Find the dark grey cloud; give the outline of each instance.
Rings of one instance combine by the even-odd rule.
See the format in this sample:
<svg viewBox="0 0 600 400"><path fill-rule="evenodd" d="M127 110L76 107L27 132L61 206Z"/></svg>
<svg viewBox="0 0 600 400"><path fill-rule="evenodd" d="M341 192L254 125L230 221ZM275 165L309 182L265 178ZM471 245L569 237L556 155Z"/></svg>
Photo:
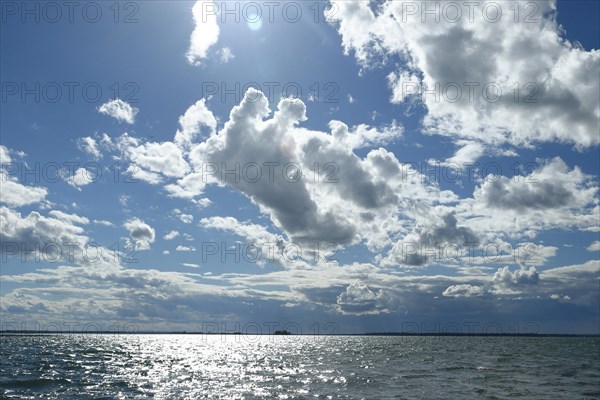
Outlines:
<svg viewBox="0 0 600 400"><path fill-rule="evenodd" d="M504 177L500 177L493 182L489 182L483 185L481 190L482 198L488 206L501 209L509 209L522 212L528 209L540 209L555 208L568 205L574 196L569 190L562 186L561 182L540 182L532 185L512 184L509 178Z"/></svg>

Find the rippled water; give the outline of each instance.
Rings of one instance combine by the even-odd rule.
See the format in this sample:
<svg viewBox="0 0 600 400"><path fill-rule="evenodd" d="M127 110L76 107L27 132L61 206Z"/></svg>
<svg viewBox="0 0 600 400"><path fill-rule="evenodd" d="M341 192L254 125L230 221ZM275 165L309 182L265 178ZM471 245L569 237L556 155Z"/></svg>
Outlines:
<svg viewBox="0 0 600 400"><path fill-rule="evenodd" d="M600 399L600 338L448 337L262 336L146 335L49 335L45 336L2 336L0 350L0 387L3 398L78 398L161 398L184 399L212 398L235 399L273 398L422 399L506 399Z"/></svg>

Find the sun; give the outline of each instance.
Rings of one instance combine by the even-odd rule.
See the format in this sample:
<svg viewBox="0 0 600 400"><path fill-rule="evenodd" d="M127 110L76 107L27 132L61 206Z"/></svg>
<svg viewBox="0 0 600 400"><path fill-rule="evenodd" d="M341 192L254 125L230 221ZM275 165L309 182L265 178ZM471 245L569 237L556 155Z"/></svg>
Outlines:
<svg viewBox="0 0 600 400"><path fill-rule="evenodd" d="M250 29L254 31L258 31L262 26L262 20L261 16L255 13L249 14L246 20L247 24Z"/></svg>

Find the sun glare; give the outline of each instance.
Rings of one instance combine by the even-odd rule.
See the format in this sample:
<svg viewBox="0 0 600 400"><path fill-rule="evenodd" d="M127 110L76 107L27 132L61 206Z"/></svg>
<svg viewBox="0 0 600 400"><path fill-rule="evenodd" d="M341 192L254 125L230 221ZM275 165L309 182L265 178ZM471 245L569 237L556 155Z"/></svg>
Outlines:
<svg viewBox="0 0 600 400"><path fill-rule="evenodd" d="M262 26L262 19L260 15L254 14L250 14L246 20L248 26L251 30L255 31L259 30Z"/></svg>

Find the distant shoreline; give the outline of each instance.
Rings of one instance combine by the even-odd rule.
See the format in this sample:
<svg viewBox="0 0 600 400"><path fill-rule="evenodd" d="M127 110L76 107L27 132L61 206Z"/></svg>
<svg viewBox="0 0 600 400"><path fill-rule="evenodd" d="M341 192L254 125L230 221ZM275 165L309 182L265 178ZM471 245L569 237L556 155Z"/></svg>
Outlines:
<svg viewBox="0 0 600 400"><path fill-rule="evenodd" d="M142 331L136 332L94 331L71 331L67 332L59 331L42 331L44 332L29 330L8 330L6 331L0 331L0 336L33 336L56 335L123 335L197 335L216 336L220 335L233 336L384 336L421 337L585 337L600 338L600 334L583 334L535 333L428 333L388 332L358 333L318 334L294 334L290 333L286 334L276 333L267 334L232 332L198 332L176 331Z"/></svg>

